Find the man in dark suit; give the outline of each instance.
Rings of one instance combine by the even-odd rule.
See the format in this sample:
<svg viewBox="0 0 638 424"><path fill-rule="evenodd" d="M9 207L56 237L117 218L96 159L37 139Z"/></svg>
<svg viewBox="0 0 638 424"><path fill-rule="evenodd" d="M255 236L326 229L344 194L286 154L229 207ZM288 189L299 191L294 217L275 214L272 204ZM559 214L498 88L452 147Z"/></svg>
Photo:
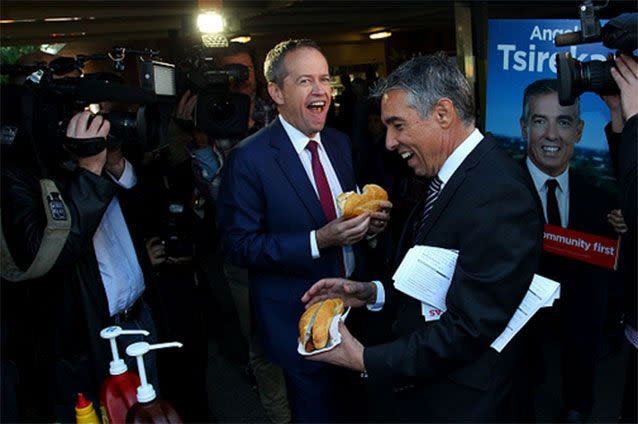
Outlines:
<svg viewBox="0 0 638 424"><path fill-rule="evenodd" d="M356 189L348 137L324 126L331 99L331 88L327 61L316 44L310 40L289 40L276 45L267 55L264 67L269 94L277 105L280 115L273 123L242 142L233 152L225 168L218 200L219 218L225 250L234 265L248 268L252 294L251 298L257 332L270 359L283 368L294 421L334 421L342 414L338 407L338 368L306 361L297 353L298 321L304 310L300 298L315 280L331 275L351 275L354 270L355 258L352 245L363 239L368 232L378 233L385 228L389 216L387 212L365 214L347 221L340 217L335 200L340 193Z"/></svg>
<svg viewBox="0 0 638 424"><path fill-rule="evenodd" d="M395 339L389 343L365 347L351 336L344 324L339 325L344 340L336 348L311 358L366 372L371 380L391 380L395 389L397 406L392 420L445 421L518 421L525 412L521 406L526 388L525 334L519 333L499 354L489 346L505 328L529 287L541 254L542 218L529 179L518 165L499 150L492 136L484 136L476 129L472 89L458 68L441 54L417 57L396 69L376 91L381 98L382 119L387 127L386 147L397 152L418 175L431 177L428 194L412 213L405 226L398 257L402 258L410 246L425 245L458 250L456 267L446 298L447 311L436 321L425 322L420 302L397 291L389 293L396 308ZM345 298L348 305L358 306L382 303L386 291L379 282L368 283L339 279L326 279L316 283L301 300L308 301L336 295Z"/></svg>
<svg viewBox="0 0 638 424"><path fill-rule="evenodd" d="M524 164L531 176L544 210L545 222L551 225L611 238L616 237L606 215L614 208L611 196L569 166L574 152L574 147L581 139L584 123L580 116L579 98L572 106L560 106L558 99L558 87L556 79L543 79L531 83L524 91L522 116L520 120L523 139L527 141L528 156ZM546 331L558 327L562 358L562 390L565 420L579 422L590 414L593 403L594 367L603 341L605 319L611 286L617 278L612 271L590 264L550 253L544 252L539 273L562 284L561 300L556 311L558 316L545 319Z"/></svg>

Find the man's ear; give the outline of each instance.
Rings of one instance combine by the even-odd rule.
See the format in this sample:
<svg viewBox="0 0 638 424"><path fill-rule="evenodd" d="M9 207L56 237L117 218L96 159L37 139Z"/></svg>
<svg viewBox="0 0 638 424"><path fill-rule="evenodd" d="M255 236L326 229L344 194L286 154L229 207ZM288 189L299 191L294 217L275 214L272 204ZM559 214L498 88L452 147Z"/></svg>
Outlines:
<svg viewBox="0 0 638 424"><path fill-rule="evenodd" d="M578 144L581 140L585 122L584 120L580 119L579 123L577 125L577 136L576 143L574 144Z"/></svg>
<svg viewBox="0 0 638 424"><path fill-rule="evenodd" d="M459 119L456 109L454 105L450 99L446 98L442 98L438 100L433 109L433 114L435 121L439 124L442 129L447 129L451 126L453 122Z"/></svg>
<svg viewBox="0 0 638 424"><path fill-rule="evenodd" d="M521 134L524 141L528 140L528 130L523 118L520 118L519 121L521 129Z"/></svg>
<svg viewBox="0 0 638 424"><path fill-rule="evenodd" d="M281 90L277 84L273 82L269 82L267 87L268 91L269 94L273 101L278 105L282 105L284 102L284 98L283 94Z"/></svg>

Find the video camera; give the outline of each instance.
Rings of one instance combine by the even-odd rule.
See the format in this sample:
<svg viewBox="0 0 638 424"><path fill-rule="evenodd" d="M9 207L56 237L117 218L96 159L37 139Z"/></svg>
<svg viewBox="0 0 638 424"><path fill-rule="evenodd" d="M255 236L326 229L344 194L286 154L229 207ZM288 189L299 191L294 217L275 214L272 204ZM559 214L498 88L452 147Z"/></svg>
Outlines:
<svg viewBox="0 0 638 424"><path fill-rule="evenodd" d="M29 66L2 65L1 73L12 75L28 75L24 85L3 85L1 125L2 125L2 145L12 145L24 136L31 138L40 157L51 153L59 155L62 146L80 157L92 156L113 143L134 143L144 151L154 150L168 144L168 126L175 96L175 70L173 65L157 61L159 52L151 50L135 50L118 47L110 50L107 54L79 55L74 58L58 58L48 65L43 63ZM140 105L136 113L119 111L101 114L112 124L109 138L104 141L89 140L71 143L65 138L66 127L73 114L99 102L131 104ZM114 78L102 78L103 74L87 74L80 77L67 77L70 72L83 69L87 61L102 60L111 60L115 71L124 71L124 60L127 54L139 57L140 87L127 85L113 73Z"/></svg>
<svg viewBox="0 0 638 424"><path fill-rule="evenodd" d="M223 66L219 65L219 58L216 53L216 49L197 45L191 49L184 60L178 65L177 80L177 86L180 92L188 90L198 95L197 103L193 118L196 127L212 137L225 137L244 136L248 130L247 126L250 110L250 96L232 91L235 86L244 82L249 78L249 70L245 65L235 64Z"/></svg>
<svg viewBox="0 0 638 424"><path fill-rule="evenodd" d="M602 42L605 47L630 55L638 48L638 13L624 13L608 21L602 28L595 12L603 7L595 7L592 0L585 0L579 7L581 26L581 31L563 34L555 36L555 45L558 47L598 42ZM560 105L566 106L573 104L576 98L584 92L589 91L602 95L607 95L620 93L618 87L610 73L611 68L615 66L614 61L606 61L594 60L587 62L581 62L574 58L568 53L561 53L556 56L557 65L558 91Z"/></svg>

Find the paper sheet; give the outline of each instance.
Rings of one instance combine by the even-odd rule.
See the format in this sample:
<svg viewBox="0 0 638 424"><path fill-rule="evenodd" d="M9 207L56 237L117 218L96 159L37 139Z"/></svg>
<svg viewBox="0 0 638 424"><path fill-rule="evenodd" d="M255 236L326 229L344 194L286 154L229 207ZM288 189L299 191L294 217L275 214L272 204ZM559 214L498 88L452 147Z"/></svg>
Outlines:
<svg viewBox="0 0 638 424"><path fill-rule="evenodd" d="M410 249L394 274L394 287L411 297L421 301L421 310L426 322L437 320L447 311L445 300L456 266L459 251L429 246L416 246ZM534 276L527 293L503 332L490 346L500 352L541 307L551 307L556 299L560 298L560 284L539 275Z"/></svg>

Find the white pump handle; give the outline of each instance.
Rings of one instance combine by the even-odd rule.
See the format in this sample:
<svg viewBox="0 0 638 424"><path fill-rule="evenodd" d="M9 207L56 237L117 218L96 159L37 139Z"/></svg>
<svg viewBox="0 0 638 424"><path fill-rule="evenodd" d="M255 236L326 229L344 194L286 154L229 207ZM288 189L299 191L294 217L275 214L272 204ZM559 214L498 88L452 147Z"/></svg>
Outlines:
<svg viewBox="0 0 638 424"><path fill-rule="evenodd" d="M127 369L125 362L120 358L115 339L121 335L141 335L148 336L149 332L145 330L124 330L118 326L110 326L101 330L100 335L103 339L109 340L113 359L110 363L109 371L111 375L119 375L125 373Z"/></svg>
<svg viewBox="0 0 638 424"><path fill-rule="evenodd" d="M129 345L126 349L126 353L130 356L135 356L138 368L138 372L141 384L137 389L137 400L141 403L146 403L156 399L156 394L152 385L148 384L143 356L151 350L155 350L165 348L176 347L180 348L184 345L178 342L160 343L151 345L146 342L139 342Z"/></svg>

